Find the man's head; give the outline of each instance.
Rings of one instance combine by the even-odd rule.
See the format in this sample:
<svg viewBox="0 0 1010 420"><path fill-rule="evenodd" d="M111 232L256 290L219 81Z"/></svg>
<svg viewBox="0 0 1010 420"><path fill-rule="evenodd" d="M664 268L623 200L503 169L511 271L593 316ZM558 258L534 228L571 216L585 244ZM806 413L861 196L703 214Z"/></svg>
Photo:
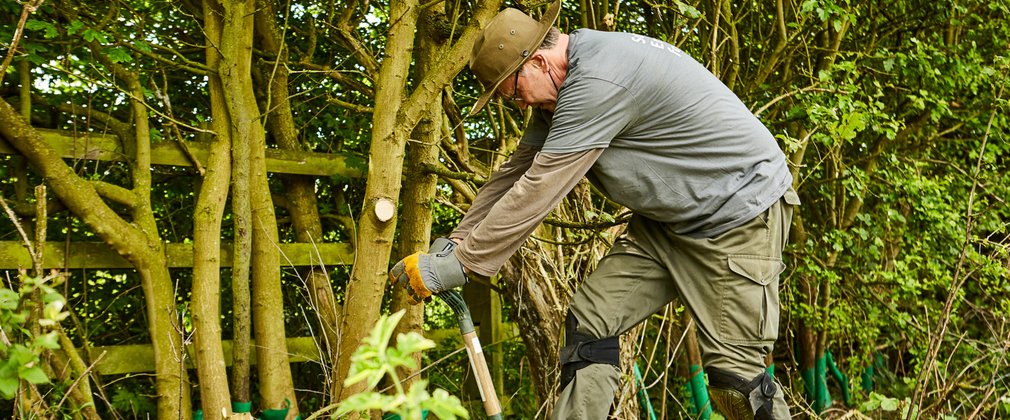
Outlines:
<svg viewBox="0 0 1010 420"><path fill-rule="evenodd" d="M535 20L517 9L506 9L496 15L484 29L473 48L469 65L485 90L468 114L473 115L484 106L502 83L511 76L517 77L519 69L533 54L543 41L558 15L560 10L560 0L555 0L544 13L540 21Z"/></svg>

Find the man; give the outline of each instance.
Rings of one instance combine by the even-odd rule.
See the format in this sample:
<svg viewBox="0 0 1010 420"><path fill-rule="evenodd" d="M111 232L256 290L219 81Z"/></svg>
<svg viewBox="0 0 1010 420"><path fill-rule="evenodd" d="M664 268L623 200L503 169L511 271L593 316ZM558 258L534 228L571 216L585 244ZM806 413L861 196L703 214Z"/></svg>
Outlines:
<svg viewBox="0 0 1010 420"><path fill-rule="evenodd" d="M766 372L764 361L777 337L779 313L779 274L785 268L780 255L787 240L793 205L799 205L784 157L773 137L732 92L701 65L676 47L641 35L580 30L567 35L552 27L561 6L556 0L538 22L514 8L502 11L488 24L473 50L470 67L485 88L470 115L484 106L493 94L516 102L522 108L535 108L516 153L486 183L449 241L439 240L428 253L416 253L395 265L390 275L393 282L405 285L416 302L465 283L468 275L492 277L581 178L586 175L605 195L635 212L624 233L575 293L566 322L566 345L561 351L561 390L554 418L606 419L619 381L619 336L679 296L696 321L711 397L717 409L729 418L789 418L782 391Z"/></svg>

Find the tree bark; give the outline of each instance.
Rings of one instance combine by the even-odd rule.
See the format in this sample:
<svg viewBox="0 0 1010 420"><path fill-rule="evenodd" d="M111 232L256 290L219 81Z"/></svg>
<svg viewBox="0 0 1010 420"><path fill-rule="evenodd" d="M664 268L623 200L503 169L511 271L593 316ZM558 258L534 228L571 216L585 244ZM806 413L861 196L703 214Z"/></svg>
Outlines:
<svg viewBox="0 0 1010 420"><path fill-rule="evenodd" d="M266 126L282 150L306 150L298 138L298 131L292 113L288 86L289 74L287 67L279 64L287 62L287 49L275 21L275 14L272 2L259 0L256 16L256 35L262 51L276 57L276 64L266 64L262 71L267 77L267 117ZM311 267L303 273L308 298L317 316L322 336L319 347L325 350L329 364L336 363L339 343L339 307L325 267ZM323 230L317 204L314 177L291 175L281 177L285 187L285 196L297 240L303 243L316 243L322 240Z"/></svg>
<svg viewBox="0 0 1010 420"><path fill-rule="evenodd" d="M204 413L216 418L218 412L230 415L231 402L221 336L220 313L220 262L221 225L231 178L231 154L232 139L229 114L225 101L225 94L219 71L222 57L217 48L209 47L206 51L206 62L212 70L208 80L212 119L211 128L216 134L212 142L211 150L194 211L194 252L192 308L195 333L196 368L201 390L201 407ZM216 46L221 45L222 25L219 9L209 2L204 2L204 31L208 38L209 45ZM249 352L247 347L244 354L247 361Z"/></svg>
<svg viewBox="0 0 1010 420"><path fill-rule="evenodd" d="M386 47L386 57L382 64L377 82L375 103L365 200L360 218L355 261L347 287L335 384L333 390L337 400L342 400L363 390L367 383L362 382L348 387L342 386L350 365L350 357L377 320L381 308L371 303L381 301L388 278L387 274L396 219L381 220L375 213L376 203L395 202L399 195L407 133L397 129L397 115L403 102L405 86L411 61L419 3L415 0L390 1L389 13L392 21Z"/></svg>
<svg viewBox="0 0 1010 420"><path fill-rule="evenodd" d="M436 163L438 159L441 134L442 111L441 96L437 95L412 135L418 141L407 144L404 183L400 200L402 207L400 231L396 259L402 258L415 252L426 250L431 242L433 211L432 205L436 194L437 176L423 169L428 165ZM431 18L422 18L417 32L418 54L418 76L422 78L431 70L442 46L434 31L423 22L432 22ZM424 305L409 305L405 287L394 287L391 313L402 309L407 310L396 330L396 334L414 332L421 333L424 319ZM409 378L418 370L398 372L401 378ZM410 385L420 378L415 377L404 381L403 387L408 390ZM419 369L421 360L421 353L415 353L413 357ZM429 9L425 14L438 13L433 9Z"/></svg>

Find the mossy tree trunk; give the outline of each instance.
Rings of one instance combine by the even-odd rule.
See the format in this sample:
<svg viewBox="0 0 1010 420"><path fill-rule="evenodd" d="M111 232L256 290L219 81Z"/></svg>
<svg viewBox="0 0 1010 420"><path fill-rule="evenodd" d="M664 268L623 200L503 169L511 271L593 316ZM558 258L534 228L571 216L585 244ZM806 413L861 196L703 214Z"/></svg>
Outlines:
<svg viewBox="0 0 1010 420"><path fill-rule="evenodd" d="M277 63L287 62L288 51L276 22L276 15L272 2L259 0L256 14L256 37L260 49L273 58L274 63L266 63L259 69L269 93L265 99L266 127L280 148L286 150L306 150L299 138L291 107L289 88L289 72L286 66ZM317 203L314 177L289 175L281 178L285 186L284 193L296 240L303 243L318 243L322 240L323 230ZM329 361L337 361L339 314L339 309L328 274L322 267L310 267L303 275L308 298L317 315L321 333L320 348L324 349Z"/></svg>
<svg viewBox="0 0 1010 420"><path fill-rule="evenodd" d="M388 279L392 242L396 226L395 217L384 221L378 219L375 212L377 202L394 203L400 194L403 171L403 159L407 137L441 92L463 68L479 30L498 10L500 1L492 1L480 4L473 12L471 20L456 42L434 61L436 63L424 77L418 81L409 97L405 97L405 84L412 55L413 43L419 5L414 1L401 2L393 1L390 7L390 16L396 16L391 27L381 67L378 73L369 160L369 170L357 237L354 264L347 288L341 323L341 338L332 395L339 400L358 391L360 387L344 388L342 384L347 375L350 357L377 319L380 308L374 303L382 300Z"/></svg>
<svg viewBox="0 0 1010 420"><path fill-rule="evenodd" d="M419 3L415 0L390 1L389 14L401 18L393 20L389 32L385 56L378 76L369 157L369 169L364 201L360 218L355 261L347 287L342 326L342 339L340 344L334 393L339 401L363 390L366 384L362 382L345 388L342 383L349 369L350 357L377 319L381 308L373 303L381 301L384 294L396 221L392 214L383 214L386 208L392 207L399 196L407 132L397 129L397 115L402 105L412 54ZM365 306L359 302L372 302Z"/></svg>
<svg viewBox="0 0 1010 420"><path fill-rule="evenodd" d="M409 142L406 147L406 160L404 164L404 183L400 198L402 208L400 216L400 232L394 259L400 259L415 252L426 250L432 240L433 203L436 194L437 176L425 170L426 166L437 163L442 132L442 104L440 95L436 95L411 137L417 141ZM430 23L440 19L444 21L445 15L435 7L423 12L417 32L418 56L418 77L423 78L434 65L434 61L448 40ZM422 332L424 309L422 305L410 305L405 288L397 287L393 289L392 312L404 309L406 313L397 326L397 333ZM405 379L404 388L409 389L410 384L420 378ZM401 378L410 378L415 371L399 373ZM414 355L416 365L420 367L420 352Z"/></svg>
<svg viewBox="0 0 1010 420"><path fill-rule="evenodd" d="M221 65L221 55L215 46L221 45L222 22L218 7L208 1L204 1L204 28L209 46L206 50L207 65L211 70L208 81L212 120L211 129L215 134L212 140L211 153L201 185L194 212L194 254L192 300L193 323L195 331L195 345L196 369L201 391L201 407L204 413L230 413L231 403L221 337L220 312L221 226L232 173L231 162L232 135L229 114L225 99L224 87L218 72ZM248 359L248 347L245 352Z"/></svg>

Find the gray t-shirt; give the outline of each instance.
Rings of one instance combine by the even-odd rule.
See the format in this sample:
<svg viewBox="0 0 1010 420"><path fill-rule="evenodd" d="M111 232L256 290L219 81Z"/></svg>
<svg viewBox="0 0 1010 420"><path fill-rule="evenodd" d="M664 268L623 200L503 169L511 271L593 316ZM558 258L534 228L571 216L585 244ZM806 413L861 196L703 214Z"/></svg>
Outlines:
<svg viewBox="0 0 1010 420"><path fill-rule="evenodd" d="M670 44L637 34L605 32L582 29L571 33L568 51L569 66L553 115L536 110L521 142L549 153L568 153L605 148L587 176L613 200L648 218L667 223L675 233L701 237L717 235L752 219L782 196L793 182L784 157L772 135L733 93L697 61Z"/></svg>

